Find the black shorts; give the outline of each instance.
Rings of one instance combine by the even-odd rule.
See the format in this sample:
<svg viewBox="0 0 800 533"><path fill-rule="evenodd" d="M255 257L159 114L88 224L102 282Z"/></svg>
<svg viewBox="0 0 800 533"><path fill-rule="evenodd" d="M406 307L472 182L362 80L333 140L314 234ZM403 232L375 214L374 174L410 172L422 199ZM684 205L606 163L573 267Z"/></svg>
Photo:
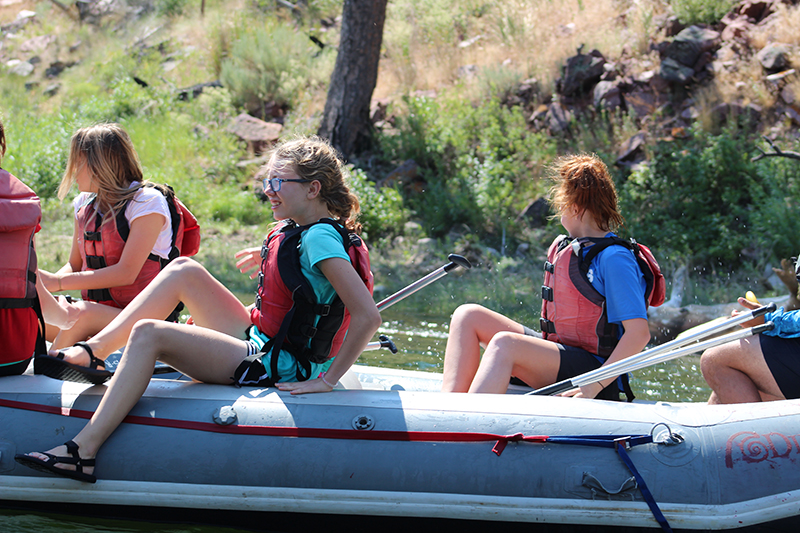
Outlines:
<svg viewBox="0 0 800 533"><path fill-rule="evenodd" d="M32 358L28 358L28 359L14 363L9 364L0 366L0 376L6 376L19 375L23 374L26 370Z"/></svg>
<svg viewBox="0 0 800 533"><path fill-rule="evenodd" d="M559 348L561 358L560 365L557 377L557 383L597 369L603 364L595 355L583 349L559 344L557 344ZM619 379L616 379L602 390L595 398L598 399L620 401Z"/></svg>
<svg viewBox="0 0 800 533"><path fill-rule="evenodd" d="M783 395L788 399L800 398L800 338L785 338L765 335L761 334L759 338L761 349L765 360Z"/></svg>
<svg viewBox="0 0 800 533"><path fill-rule="evenodd" d="M599 368L603 363L594 355L584 349L558 344L560 355L560 365L556 381L560 382ZM619 379L617 379L602 390L595 398L598 399L620 401L620 396ZM542 338L541 333L535 331L530 328L523 326L526 335L535 337Z"/></svg>

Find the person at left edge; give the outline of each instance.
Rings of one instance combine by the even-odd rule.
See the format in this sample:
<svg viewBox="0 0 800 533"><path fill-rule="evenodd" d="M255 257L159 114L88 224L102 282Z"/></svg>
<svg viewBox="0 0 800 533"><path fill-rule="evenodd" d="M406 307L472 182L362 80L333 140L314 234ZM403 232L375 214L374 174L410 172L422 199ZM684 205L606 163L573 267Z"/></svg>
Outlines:
<svg viewBox="0 0 800 533"><path fill-rule="evenodd" d="M3 257L3 275L0 279L0 338L4 347L0 355L0 376L20 375L26 371L34 353L45 353L45 323L54 324L65 330L71 328L81 315L79 307L68 302L64 297L54 298L44 287L37 269L38 264L34 236L40 229L41 211L39 199L29 187L0 166L0 253ZM0 164L5 155L7 146L4 125L0 119Z"/></svg>

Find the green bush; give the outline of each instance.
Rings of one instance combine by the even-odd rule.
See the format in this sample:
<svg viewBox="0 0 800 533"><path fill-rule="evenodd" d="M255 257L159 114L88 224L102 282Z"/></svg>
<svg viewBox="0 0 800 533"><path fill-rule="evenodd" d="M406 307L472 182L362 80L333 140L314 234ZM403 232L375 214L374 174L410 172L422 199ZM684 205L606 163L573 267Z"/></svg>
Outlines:
<svg viewBox="0 0 800 533"><path fill-rule="evenodd" d="M720 21L736 2L736 0L671 0L673 11L681 22L688 25L699 23L705 23L712 24Z"/></svg>
<svg viewBox="0 0 800 533"><path fill-rule="evenodd" d="M474 105L462 98L441 96L435 100L424 98L407 99L408 112L397 120L398 133L381 137L384 159L396 162L412 159L418 164L425 183L423 194L409 193L406 202L422 219L425 230L436 236L442 236L458 223L468 224L478 235L498 237L504 229L512 227L517 213L532 198L542 193L548 187L538 174L539 168L555 156L555 143L544 135L532 132L528 129L521 107L504 107L496 97Z"/></svg>
<svg viewBox="0 0 800 533"><path fill-rule="evenodd" d="M157 0L156 5L155 3L156 11L160 14L169 17L176 17L182 15L187 4L187 0Z"/></svg>
<svg viewBox="0 0 800 533"><path fill-rule="evenodd" d="M350 168L349 188L360 198L361 212L360 219L366 239L377 239L396 235L402 233L403 226L408 218L408 213L403 204L403 200L399 192L395 189L388 187L377 190L374 183L369 180L365 172L360 169Z"/></svg>
<svg viewBox="0 0 800 533"><path fill-rule="evenodd" d="M229 57L222 61L220 74L223 85L231 91L234 104L245 107L250 113L263 114L263 105L273 100L277 105L291 107L297 103L301 95L311 87L327 82L332 68L328 56L333 54L318 54L319 50L306 35L283 24L247 31L234 42Z"/></svg>
<svg viewBox="0 0 800 533"><path fill-rule="evenodd" d="M648 166L633 173L620 189L620 199L629 229L641 242L651 243L665 259L692 265L703 270L730 272L741 266L765 265L796 253L796 227L795 223L799 195L800 166L788 161L767 160L754 162L750 158L756 153L755 136L728 126L718 136L695 128L688 139L658 143L651 162Z"/></svg>

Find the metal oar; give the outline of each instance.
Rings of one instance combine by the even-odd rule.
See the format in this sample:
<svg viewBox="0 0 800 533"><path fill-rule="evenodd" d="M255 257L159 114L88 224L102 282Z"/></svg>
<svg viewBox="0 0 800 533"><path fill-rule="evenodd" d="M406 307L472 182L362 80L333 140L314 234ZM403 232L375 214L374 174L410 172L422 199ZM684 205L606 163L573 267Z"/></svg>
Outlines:
<svg viewBox="0 0 800 533"><path fill-rule="evenodd" d="M439 279L455 268L460 267L467 269L471 268L471 264L465 257L455 254L450 254L448 258L450 262L381 301L376 306L379 312L387 308L421 289ZM382 348L387 348L393 353L397 353L397 348L393 341L384 335L379 335L380 342L369 342L365 348L365 352Z"/></svg>
<svg viewBox="0 0 800 533"><path fill-rule="evenodd" d="M448 258L450 262L404 288L381 301L377 305L378 310L382 311L433 282L441 278L454 269L460 267L467 269L471 269L471 264L465 257L455 254L450 254Z"/></svg>
<svg viewBox="0 0 800 533"><path fill-rule="evenodd" d="M692 343L719 332L761 316L776 309L776 305L772 303L754 310L740 314L721 323L696 332L682 339L677 339L617 362L560 382L526 393L534 395L553 395L582 386L667 361L716 346L763 332L773 328L773 324L770 322L702 342Z"/></svg>

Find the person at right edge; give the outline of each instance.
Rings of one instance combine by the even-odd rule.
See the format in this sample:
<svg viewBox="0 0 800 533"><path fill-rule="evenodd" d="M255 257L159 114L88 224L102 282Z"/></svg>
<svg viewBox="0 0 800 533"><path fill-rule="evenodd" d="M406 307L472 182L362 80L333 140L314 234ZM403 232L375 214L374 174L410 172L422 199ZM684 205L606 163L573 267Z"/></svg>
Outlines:
<svg viewBox="0 0 800 533"><path fill-rule="evenodd" d="M783 400L800 398L800 310L786 311L781 308L745 323L741 327L751 327L770 321L775 325L773 329L750 337L728 343L706 350L701 357L701 370L704 378L712 390L708 404L729 404ZM762 304L740 297L738 303L749 310L759 308ZM733 317L741 313L734 310Z"/></svg>
<svg viewBox="0 0 800 533"><path fill-rule="evenodd" d="M612 232L624 222L617 208L617 196L614 184L605 164L595 155L576 155L560 159L554 169L554 186L551 190L551 202L569 236L560 236L551 245L545 265L541 334L505 316L475 304L463 305L456 310L451 321L444 363L443 392L505 393L512 376L538 389L624 359L641 351L651 339L646 314L652 291L631 248ZM626 375L596 382L562 393L566 396L619 400L621 388L631 402L632 396ZM486 347L481 359L480 347Z"/></svg>

